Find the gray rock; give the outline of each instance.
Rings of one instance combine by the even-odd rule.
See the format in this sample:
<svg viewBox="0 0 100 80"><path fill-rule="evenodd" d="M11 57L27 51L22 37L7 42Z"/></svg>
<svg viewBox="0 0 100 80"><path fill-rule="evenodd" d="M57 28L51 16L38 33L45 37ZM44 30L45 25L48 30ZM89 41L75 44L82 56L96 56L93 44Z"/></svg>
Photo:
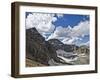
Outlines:
<svg viewBox="0 0 100 80"><path fill-rule="evenodd" d="M53 47L57 50L61 49L62 50L66 51L67 52L73 52L74 50L74 48L78 48L78 46L73 45L63 44L60 40L56 39L51 39L47 41L51 44L52 44Z"/></svg>
<svg viewBox="0 0 100 80"><path fill-rule="evenodd" d="M47 41L46 42L43 36L42 38L42 35L35 29L37 28L33 28L29 29L26 29L26 57L30 59L34 60L46 65L49 65L48 62L51 58L57 62L59 62L60 61L58 57L57 56L55 48L53 48L51 44Z"/></svg>

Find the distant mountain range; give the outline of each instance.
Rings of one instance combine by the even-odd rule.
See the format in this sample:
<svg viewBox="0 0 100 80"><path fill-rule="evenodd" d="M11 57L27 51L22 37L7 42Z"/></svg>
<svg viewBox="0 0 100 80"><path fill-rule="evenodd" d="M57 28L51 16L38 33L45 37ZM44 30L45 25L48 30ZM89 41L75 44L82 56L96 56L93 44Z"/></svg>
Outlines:
<svg viewBox="0 0 100 80"><path fill-rule="evenodd" d="M79 47L75 45L71 45L63 44L60 40L56 39L51 39L47 41L57 50L61 49L67 52L73 52L75 48L77 48Z"/></svg>

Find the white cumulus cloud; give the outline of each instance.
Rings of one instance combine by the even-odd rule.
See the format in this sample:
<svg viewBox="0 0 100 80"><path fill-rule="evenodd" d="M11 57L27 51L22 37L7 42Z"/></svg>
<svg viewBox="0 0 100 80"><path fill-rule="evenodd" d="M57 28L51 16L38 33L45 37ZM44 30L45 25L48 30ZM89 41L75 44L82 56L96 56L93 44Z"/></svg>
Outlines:
<svg viewBox="0 0 100 80"><path fill-rule="evenodd" d="M56 14L58 18L62 18L63 16L63 14Z"/></svg>
<svg viewBox="0 0 100 80"><path fill-rule="evenodd" d="M80 36L84 37L84 35L89 35L89 25L90 27L89 21L84 21L82 22L81 22L76 26L73 27L72 32L68 35L75 37L79 37Z"/></svg>
<svg viewBox="0 0 100 80"><path fill-rule="evenodd" d="M29 13L26 19L26 29L32 28L35 27L38 31L40 33L46 38L46 34L45 36L46 33L50 33L54 31L55 27L56 26L52 24L54 23L51 23L57 21L57 17L55 17L56 14L42 13L31 13L30 15ZM59 15L60 18L62 15Z"/></svg>
<svg viewBox="0 0 100 80"><path fill-rule="evenodd" d="M48 40L51 39L55 38L58 39L63 39L69 36L67 35L71 32L72 28L70 26L66 27L58 26L60 27L56 27L56 29L53 34L50 35L48 39Z"/></svg>
<svg viewBox="0 0 100 80"><path fill-rule="evenodd" d="M81 22L77 25L72 28L70 26L66 27L62 27L62 26L57 27L54 33L52 35L51 33L51 37L50 35L48 39L56 38L57 39L62 39L62 42L66 44L76 44L74 42L78 40L82 40L83 39L79 37L84 37L85 35L89 35L89 25L90 27L89 21L85 21Z"/></svg>
<svg viewBox="0 0 100 80"><path fill-rule="evenodd" d="M66 39L66 38L63 40L61 41L65 44L76 44L74 42L80 39L77 37L71 37L69 38Z"/></svg>
<svg viewBox="0 0 100 80"><path fill-rule="evenodd" d="M31 13L33 14L29 14L26 19L26 29L32 28L35 27L40 33L47 32L52 32L50 31L54 30L55 26L51 23L57 20L57 18L53 16L55 15L53 14L49 14L35 13Z"/></svg>

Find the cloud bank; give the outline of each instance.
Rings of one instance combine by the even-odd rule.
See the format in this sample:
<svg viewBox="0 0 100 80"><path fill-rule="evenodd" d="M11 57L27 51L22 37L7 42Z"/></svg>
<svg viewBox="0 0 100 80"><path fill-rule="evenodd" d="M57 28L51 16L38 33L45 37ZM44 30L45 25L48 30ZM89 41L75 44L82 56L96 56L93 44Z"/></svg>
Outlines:
<svg viewBox="0 0 100 80"><path fill-rule="evenodd" d="M52 39L56 38L54 39L58 39L60 40L65 44L78 44L78 41L80 40L81 42L82 38L83 37L86 35L89 35L89 27L90 25L88 20L83 21L79 22L76 26L71 27L70 25L65 27L61 26L55 26L53 23L57 21L57 19L59 19L63 17L63 14L57 14L41 13L30 13L32 14L28 14L26 20L26 29L27 29L35 27L42 36L45 37L46 40ZM89 42L83 43L82 42L80 43L79 44L88 44L89 46Z"/></svg>
<svg viewBox="0 0 100 80"><path fill-rule="evenodd" d="M49 34L53 32L55 28L55 24L54 26L53 22L57 21L57 17L59 18L63 17L63 15L61 14L55 14L43 13L32 13L28 15L26 19L26 29L32 28L35 27L38 31L39 33L43 35L43 37L47 38L45 37L47 37L46 34ZM55 15L57 16L56 18Z"/></svg>
<svg viewBox="0 0 100 80"><path fill-rule="evenodd" d="M82 37L86 36L84 35L89 35L89 25L90 27L89 21L82 21L84 22L80 22L77 26L74 26L73 28L69 26L68 27L64 27L60 26L56 28L55 32L52 34L50 35L52 36L49 36L48 40L51 39L55 38L56 39L61 39L63 43L68 44L75 44L76 41L81 40L82 40Z"/></svg>

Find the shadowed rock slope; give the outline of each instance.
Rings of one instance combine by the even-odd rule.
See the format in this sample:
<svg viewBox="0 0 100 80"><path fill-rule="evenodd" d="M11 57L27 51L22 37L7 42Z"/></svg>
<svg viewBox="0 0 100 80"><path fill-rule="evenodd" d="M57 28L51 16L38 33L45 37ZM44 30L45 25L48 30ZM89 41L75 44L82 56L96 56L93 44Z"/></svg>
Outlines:
<svg viewBox="0 0 100 80"><path fill-rule="evenodd" d="M30 28L32 29L27 29L26 32L26 58L33 60L34 60L41 63L42 64L49 65L48 62L51 58L52 59L56 61L56 62L60 62L59 58L58 58L56 53L56 49L52 47L52 45L47 41L45 41L44 36L43 38L41 34L40 36L40 33L35 29L37 28Z"/></svg>

